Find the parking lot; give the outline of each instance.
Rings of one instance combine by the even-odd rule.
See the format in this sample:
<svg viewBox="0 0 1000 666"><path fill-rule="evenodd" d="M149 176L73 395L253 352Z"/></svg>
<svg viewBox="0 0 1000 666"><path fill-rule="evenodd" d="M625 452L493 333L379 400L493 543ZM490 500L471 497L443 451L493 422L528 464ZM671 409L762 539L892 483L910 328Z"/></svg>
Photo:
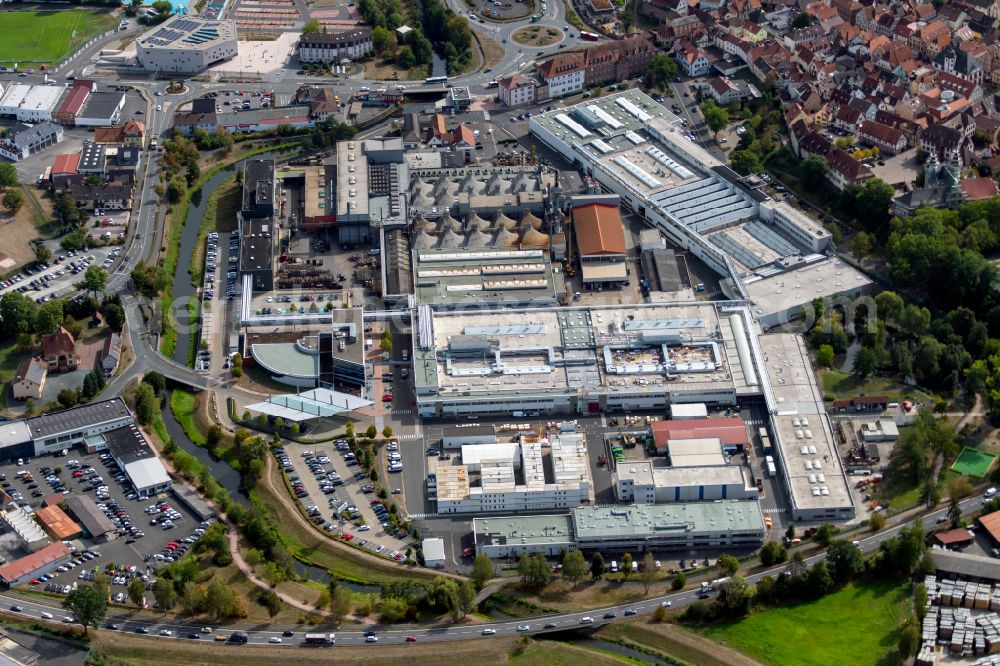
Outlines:
<svg viewBox="0 0 1000 666"><path fill-rule="evenodd" d="M48 262L21 270L0 284L0 295L10 291L17 291L39 303L65 295L75 290L75 284L82 280L84 272L89 265L96 265L109 271L121 251L120 246L115 246L96 248L81 252L65 252L53 241L46 243L53 252L53 258Z"/></svg>
<svg viewBox="0 0 1000 666"><path fill-rule="evenodd" d="M343 439L338 443L325 443L307 446L289 443L286 447L275 450L275 454L287 475L299 502L305 507L313 522L335 537L344 539L371 551L388 557L393 552L405 553L407 534L399 531L395 537L386 531L388 509L378 503L375 484L370 482ZM385 482L392 483L392 477Z"/></svg>
<svg viewBox="0 0 1000 666"><path fill-rule="evenodd" d="M145 499L137 499L130 484L109 454L81 454L75 450L62 457L45 456L0 467L0 484L17 502L35 509L41 506L44 497L54 494L89 495L117 528L117 538L101 544L84 538L70 543L80 544L73 560L31 583L31 588L58 594L67 594L74 584L92 579L97 571L105 571L111 578L111 593L115 601L128 604L127 589L132 578L142 577L147 589L151 589L157 569L186 552L206 525L202 524L168 494ZM2 554L9 561L23 556L23 552L11 550ZM0 542L5 546L12 542L5 539Z"/></svg>

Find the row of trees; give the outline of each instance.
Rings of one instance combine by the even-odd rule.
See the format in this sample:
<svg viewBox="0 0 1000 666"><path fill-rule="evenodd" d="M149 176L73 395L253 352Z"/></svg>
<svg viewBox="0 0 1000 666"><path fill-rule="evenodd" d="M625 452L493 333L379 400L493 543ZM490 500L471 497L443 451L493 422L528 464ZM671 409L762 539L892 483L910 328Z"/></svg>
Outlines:
<svg viewBox="0 0 1000 666"><path fill-rule="evenodd" d="M712 603L698 602L691 605L681 619L697 624L741 617L755 608L768 607L815 599L825 595L863 575L869 575L907 580L915 574L934 571L933 561L927 550L924 530L919 521L903 529L898 536L887 538L881 545L880 550L867 560L863 558L860 549L849 540L832 538L827 542L826 558L807 568L802 551L796 551L785 570L776 577L764 576L753 586L742 577L729 573L729 580L720 584L717 598ZM768 549L769 555L781 554L772 547Z"/></svg>
<svg viewBox="0 0 1000 666"><path fill-rule="evenodd" d="M421 609L434 613L449 613L453 621L457 622L477 609L475 603L476 590L472 582L466 579L458 580L451 578L437 577L430 584L413 581L383 584L379 593L378 611L382 622L395 623L415 619ZM331 592L331 602L334 598L334 592Z"/></svg>

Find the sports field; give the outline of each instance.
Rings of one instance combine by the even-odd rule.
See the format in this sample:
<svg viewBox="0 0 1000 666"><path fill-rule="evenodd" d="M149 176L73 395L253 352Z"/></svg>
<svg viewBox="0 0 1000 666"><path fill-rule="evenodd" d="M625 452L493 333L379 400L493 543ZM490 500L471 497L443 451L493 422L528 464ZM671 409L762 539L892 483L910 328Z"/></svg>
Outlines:
<svg viewBox="0 0 1000 666"><path fill-rule="evenodd" d="M15 63L25 66L39 64L56 63L70 53L73 48L95 36L115 27L119 20L107 10L90 9L68 9L53 11L0 11L0 33L3 37L0 49L0 60L9 66Z"/></svg>
<svg viewBox="0 0 1000 666"><path fill-rule="evenodd" d="M956 473L980 479L985 477L996 458L995 455L972 448L964 447L957 459L950 469Z"/></svg>

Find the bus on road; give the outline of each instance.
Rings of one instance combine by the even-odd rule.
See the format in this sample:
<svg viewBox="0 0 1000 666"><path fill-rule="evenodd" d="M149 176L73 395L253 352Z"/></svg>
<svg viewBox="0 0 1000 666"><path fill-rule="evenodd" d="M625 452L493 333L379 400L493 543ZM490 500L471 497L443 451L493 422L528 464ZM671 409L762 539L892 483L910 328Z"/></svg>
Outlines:
<svg viewBox="0 0 1000 666"><path fill-rule="evenodd" d="M433 76L425 78L425 84L436 84L440 83L443 84L448 82L448 76Z"/></svg>
<svg viewBox="0 0 1000 666"><path fill-rule="evenodd" d="M587 41L599 41L599 35L591 32L581 31L580 34L580 38Z"/></svg>

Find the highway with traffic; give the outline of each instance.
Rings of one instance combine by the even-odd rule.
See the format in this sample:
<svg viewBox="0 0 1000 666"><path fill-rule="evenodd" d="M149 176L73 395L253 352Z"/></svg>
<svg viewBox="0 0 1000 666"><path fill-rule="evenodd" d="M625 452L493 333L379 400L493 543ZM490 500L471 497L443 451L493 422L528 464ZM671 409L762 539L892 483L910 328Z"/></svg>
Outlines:
<svg viewBox="0 0 1000 666"><path fill-rule="evenodd" d="M370 626L363 630L352 629L347 631L321 626L316 630L336 633L336 645L393 644L412 642L443 642L524 634L536 634L579 629L653 614L661 605L678 612L700 598L700 589L694 588L630 603L591 609L579 612L545 615L491 623L435 626L392 627ZM169 619L137 618L138 613L130 612L126 615L111 612L103 627L121 631L137 633L168 640L192 640L195 635L212 641L212 636L227 636L236 631L247 632L247 645L272 645L275 638L281 639L280 645L294 646L301 645L304 632L302 626L258 625L248 626L231 623L213 632L203 632L204 624L175 623ZM12 592L0 595L0 609L35 619L43 619L42 612L52 615L52 621L70 622L61 606L55 603ZM914 518L853 542L865 553L876 552L882 542L914 523ZM765 576L776 577L788 569L787 563L745 575L746 580L752 584ZM982 506L983 498L977 495L960 502L963 515L972 514ZM948 509L941 509L921 515L925 527L935 525L938 520L947 517ZM805 565L810 566L826 557L825 553L820 552L805 558ZM377 636L377 641L370 641L369 635Z"/></svg>

